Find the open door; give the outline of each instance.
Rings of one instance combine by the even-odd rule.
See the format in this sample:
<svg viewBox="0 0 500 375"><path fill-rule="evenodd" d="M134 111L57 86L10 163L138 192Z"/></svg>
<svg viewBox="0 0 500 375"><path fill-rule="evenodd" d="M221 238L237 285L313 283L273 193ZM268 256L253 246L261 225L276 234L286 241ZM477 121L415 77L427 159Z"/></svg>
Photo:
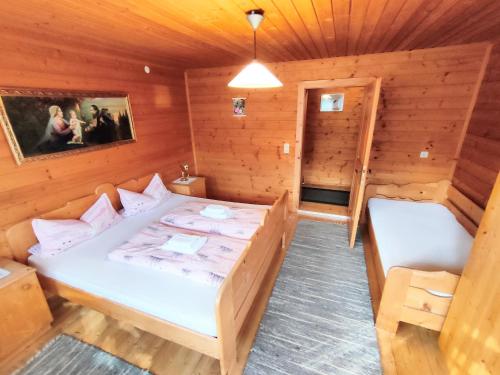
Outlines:
<svg viewBox="0 0 500 375"><path fill-rule="evenodd" d="M381 78L376 78L366 88L363 109L364 107L360 129L359 138L354 166L354 171L351 189L351 194L348 211L350 217L349 226L349 246L352 248L355 242L363 201L369 162L377 111L378 104L381 86Z"/></svg>
<svg viewBox="0 0 500 375"><path fill-rule="evenodd" d="M300 201L301 173L303 158L303 139L305 131L305 123L307 114L308 94L308 90L302 87L299 87L297 118L296 143L295 148L296 160L294 172L294 192L292 196L292 206L296 210L298 209Z"/></svg>

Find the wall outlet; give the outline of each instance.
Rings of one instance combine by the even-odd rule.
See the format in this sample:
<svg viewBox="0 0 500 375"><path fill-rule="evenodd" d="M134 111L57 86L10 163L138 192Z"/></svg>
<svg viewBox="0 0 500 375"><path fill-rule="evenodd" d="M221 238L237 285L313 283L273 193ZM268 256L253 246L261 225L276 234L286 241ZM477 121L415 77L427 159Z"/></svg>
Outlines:
<svg viewBox="0 0 500 375"><path fill-rule="evenodd" d="M289 143L284 143L284 154L289 154L290 152L290 147Z"/></svg>
<svg viewBox="0 0 500 375"><path fill-rule="evenodd" d="M429 152L427 151L421 151L420 154L420 158L428 158L429 156Z"/></svg>

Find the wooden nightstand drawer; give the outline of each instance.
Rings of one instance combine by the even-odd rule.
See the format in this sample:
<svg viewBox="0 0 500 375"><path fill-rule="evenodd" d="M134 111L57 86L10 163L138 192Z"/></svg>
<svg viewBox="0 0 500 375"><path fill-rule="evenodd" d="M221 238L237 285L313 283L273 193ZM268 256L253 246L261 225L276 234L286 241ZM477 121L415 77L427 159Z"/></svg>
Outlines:
<svg viewBox="0 0 500 375"><path fill-rule="evenodd" d="M41 288L33 268L18 263L11 260L0 258L0 268L6 269L11 273L5 277L0 278L0 360L14 351L37 337L50 328L50 324L52 321L52 316Z"/></svg>
<svg viewBox="0 0 500 375"><path fill-rule="evenodd" d="M173 192L179 194L194 196L199 197L206 198L206 192L205 177L198 177L192 176L188 182L184 183L176 180L169 184L168 188Z"/></svg>

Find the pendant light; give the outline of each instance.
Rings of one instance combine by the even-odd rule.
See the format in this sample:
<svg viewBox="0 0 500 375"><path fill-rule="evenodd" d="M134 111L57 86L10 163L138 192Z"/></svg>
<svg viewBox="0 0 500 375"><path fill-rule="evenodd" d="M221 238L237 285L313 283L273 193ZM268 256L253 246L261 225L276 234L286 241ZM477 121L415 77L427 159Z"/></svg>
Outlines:
<svg viewBox="0 0 500 375"><path fill-rule="evenodd" d="M256 50L256 32L260 24L264 18L264 11L261 9L247 11L246 13L248 22L249 22L253 30L254 36L254 60L240 71L228 84L229 87L242 88L270 88L281 87L283 86L282 82L263 65L257 61Z"/></svg>

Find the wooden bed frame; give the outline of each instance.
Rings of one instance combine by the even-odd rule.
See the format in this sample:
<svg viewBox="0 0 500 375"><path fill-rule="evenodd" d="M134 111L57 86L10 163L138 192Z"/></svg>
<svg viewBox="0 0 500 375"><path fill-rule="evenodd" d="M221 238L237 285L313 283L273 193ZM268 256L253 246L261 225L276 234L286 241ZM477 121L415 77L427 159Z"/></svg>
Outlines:
<svg viewBox="0 0 500 375"><path fill-rule="evenodd" d="M376 239L367 204L369 198L376 197L398 200L425 201L443 204L455 215L457 219L471 235L475 236L484 211L447 181L441 181L436 183L396 185L368 185L366 189L363 210L364 216L367 221L368 233L371 245L372 254L366 254L366 259L374 269L378 286L371 290L381 294L373 296L373 300L380 300L379 311L375 311L377 328L395 335L400 321L438 331L442 329L452 298L429 293L427 289L453 296L460 277L445 271L432 272L401 267L391 267L386 278L381 263Z"/></svg>
<svg viewBox="0 0 500 375"><path fill-rule="evenodd" d="M205 335L171 323L140 311L95 295L42 275L38 275L43 288L75 303L92 308L118 320L127 322L138 328L219 360L220 364L221 374L241 374L259 325L253 323L250 328L251 332L244 332L253 339L239 344L238 336L272 262L284 250L285 238L285 225L287 218L287 202L288 192L285 191L267 212L259 228L235 265L220 287L216 301L216 315L217 337ZM148 184L152 176L146 176L141 178L128 181L117 186L107 183L97 186L94 194L69 202L63 207L38 216L47 219L68 219L79 218L84 211L94 203L102 193L107 193L116 209L121 207L116 187L141 192ZM29 255L27 250L37 242L31 226L31 218L12 226L7 231L7 239L16 260L25 263ZM251 318L260 320L264 311Z"/></svg>

